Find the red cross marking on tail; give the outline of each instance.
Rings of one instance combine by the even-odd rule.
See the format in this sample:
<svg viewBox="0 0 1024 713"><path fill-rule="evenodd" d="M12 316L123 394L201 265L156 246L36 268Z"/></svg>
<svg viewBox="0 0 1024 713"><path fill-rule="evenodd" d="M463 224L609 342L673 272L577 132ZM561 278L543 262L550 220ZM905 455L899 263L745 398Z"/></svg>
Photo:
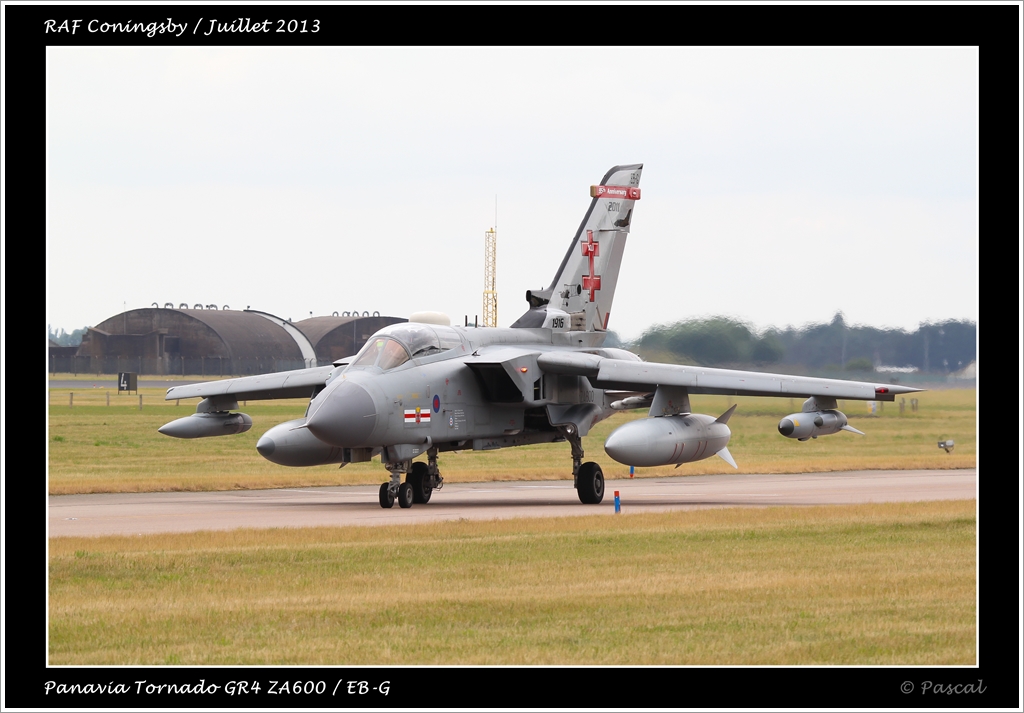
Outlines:
<svg viewBox="0 0 1024 713"><path fill-rule="evenodd" d="M587 230L587 243L581 243L582 255L587 256L589 260L589 274L583 276L583 280L582 285L584 290L589 290L589 301L594 303L594 292L601 289L601 276L594 274L594 258L600 255L599 247L599 243L593 240L593 230Z"/></svg>

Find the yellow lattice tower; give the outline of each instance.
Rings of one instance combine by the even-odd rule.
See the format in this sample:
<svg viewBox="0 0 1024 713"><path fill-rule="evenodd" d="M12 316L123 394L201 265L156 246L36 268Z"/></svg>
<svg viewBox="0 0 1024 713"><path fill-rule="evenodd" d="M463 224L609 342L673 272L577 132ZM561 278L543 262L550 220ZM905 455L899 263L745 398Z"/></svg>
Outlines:
<svg viewBox="0 0 1024 713"><path fill-rule="evenodd" d="M496 230L492 228L485 233L484 280L483 303L483 327L497 327L497 311L496 268Z"/></svg>

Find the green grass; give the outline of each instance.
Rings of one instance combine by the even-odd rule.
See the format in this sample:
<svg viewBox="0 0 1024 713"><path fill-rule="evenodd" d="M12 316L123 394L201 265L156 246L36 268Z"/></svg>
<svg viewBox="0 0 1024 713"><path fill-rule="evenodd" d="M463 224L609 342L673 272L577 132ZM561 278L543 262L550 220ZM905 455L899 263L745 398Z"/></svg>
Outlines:
<svg viewBox="0 0 1024 713"><path fill-rule="evenodd" d="M249 432L234 436L188 440L173 439L157 434L157 427L194 412L196 400L165 402L163 389L141 389L142 410L137 396L110 394L110 406L106 406L107 390L84 388L50 390L48 437L49 492L53 494L291 487L345 484L372 484L385 481L386 472L378 461L339 467L285 468L266 461L254 450L257 439L274 425L303 415L307 400L263 401L244 405L254 424ZM976 466L976 411L974 390L944 390L918 393L919 411L900 414L897 403L885 403L880 414L870 416L863 401L840 402L840 407L866 436L842 433L802 443L778 435L778 419L801 408L801 399L692 397L694 411L718 415L734 403L740 404L729 423L733 433L729 447L742 472L807 472L870 469L961 468ZM446 453L440 457L441 473L451 482L507 480L568 479L572 468L568 444L559 443L483 452ZM603 441L614 428L647 412L635 411L616 415L597 425L583 441L587 459L600 463L607 477L624 477L629 470L604 454ZM725 462L715 457L695 463L638 470L637 477L733 472ZM957 445L949 455L937 448L937 441L952 438ZM74 406L69 406L69 391L74 391Z"/></svg>
<svg viewBox="0 0 1024 713"><path fill-rule="evenodd" d="M908 664L976 664L975 503L968 501L797 508L741 509L365 528L320 528L50 540L50 664ZM379 463L294 469L272 465L255 452L256 439L273 425L303 415L306 400L248 403L255 427L240 436L187 441L160 436L158 426L194 412L195 402L164 402L162 389L142 389L143 409L136 396L118 395L82 385L69 408L68 389L51 389L47 443L50 493L231 489L382 482L385 472ZM798 472L880 468L958 468L975 466L975 390L921 392L917 414L886 402L881 413L869 417L862 402L839 404L866 437L843 433L802 444L777 435L778 418L800 409L800 399L693 397L694 411L717 415L738 402L730 448L743 472ZM479 453L441 454L442 472L449 481L568 478L571 460L566 443ZM601 444L613 428L644 413L631 411L598 425L584 441L588 459L598 460L609 477L622 477L628 469L606 458ZM714 458L678 468L641 469L637 476L733 472L724 462ZM935 443L948 437L957 441L954 454L944 454Z"/></svg>
<svg viewBox="0 0 1024 713"><path fill-rule="evenodd" d="M976 537L974 500L801 508L725 509L665 513L379 527L244 530L135 537L57 538L50 540L49 664L196 664L860 664L971 665L976 663Z"/></svg>

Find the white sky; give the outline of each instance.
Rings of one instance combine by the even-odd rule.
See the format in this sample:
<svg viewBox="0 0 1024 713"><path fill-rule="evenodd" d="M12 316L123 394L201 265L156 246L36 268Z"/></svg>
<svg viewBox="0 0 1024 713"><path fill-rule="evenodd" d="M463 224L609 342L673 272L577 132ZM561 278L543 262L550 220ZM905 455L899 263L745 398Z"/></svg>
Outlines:
<svg viewBox="0 0 1024 713"><path fill-rule="evenodd" d="M493 225L497 195L499 326L509 326L526 308L525 289L547 287L589 204L588 190L615 164L644 163L645 167L609 326L628 339L654 324L700 316L730 315L763 327L826 322L840 309L849 323L914 329L923 321L978 318L977 148L978 54L976 48L626 48L596 53L593 48L347 48L49 47L47 51L47 322L69 331L154 302L248 306L295 320L354 309L404 317L417 310L446 311L455 323L482 313L484 231Z"/></svg>

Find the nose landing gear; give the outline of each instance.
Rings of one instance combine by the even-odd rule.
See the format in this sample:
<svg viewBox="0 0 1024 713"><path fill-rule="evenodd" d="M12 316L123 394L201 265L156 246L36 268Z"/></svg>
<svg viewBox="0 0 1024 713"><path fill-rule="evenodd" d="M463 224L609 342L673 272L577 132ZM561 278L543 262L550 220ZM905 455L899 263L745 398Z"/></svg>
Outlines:
<svg viewBox="0 0 1024 713"><path fill-rule="evenodd" d="M379 492L379 503L382 508L389 509L393 507L395 499L395 493L390 490L390 483L386 482L381 484Z"/></svg>
<svg viewBox="0 0 1024 713"><path fill-rule="evenodd" d="M410 508L412 506L414 497L412 485L408 481L399 485L398 494L398 502L400 507L404 509Z"/></svg>
<svg viewBox="0 0 1024 713"><path fill-rule="evenodd" d="M427 451L428 459L427 463L406 461L384 464L391 475L390 481L382 484L379 493L379 501L382 508L392 508L396 498L401 508L410 508L414 503L423 504L428 503L434 489L440 489L443 485L443 478L439 472L437 464L437 448L432 448ZM402 473L406 474L404 484L402 480Z"/></svg>

